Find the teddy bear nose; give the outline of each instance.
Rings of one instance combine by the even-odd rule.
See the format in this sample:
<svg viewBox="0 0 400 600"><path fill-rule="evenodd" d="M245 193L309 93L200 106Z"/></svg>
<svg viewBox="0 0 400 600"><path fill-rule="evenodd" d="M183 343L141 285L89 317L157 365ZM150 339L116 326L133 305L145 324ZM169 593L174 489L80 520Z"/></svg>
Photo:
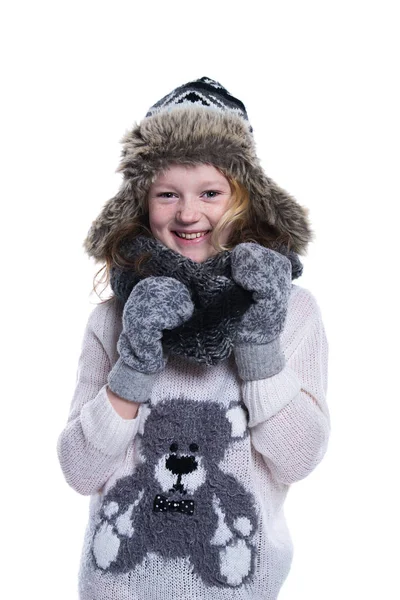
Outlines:
<svg viewBox="0 0 400 600"><path fill-rule="evenodd" d="M197 469L198 464L194 456L184 456L178 457L175 455L170 455L166 461L166 468L176 475L181 475L188 474L192 472Z"/></svg>

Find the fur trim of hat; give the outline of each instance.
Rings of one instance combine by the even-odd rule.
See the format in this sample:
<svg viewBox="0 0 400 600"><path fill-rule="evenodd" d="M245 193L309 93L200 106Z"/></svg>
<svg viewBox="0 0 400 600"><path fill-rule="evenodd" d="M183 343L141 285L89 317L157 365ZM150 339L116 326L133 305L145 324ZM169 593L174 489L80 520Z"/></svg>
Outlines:
<svg viewBox="0 0 400 600"><path fill-rule="evenodd" d="M302 206L290 195L265 174L257 157L254 139L247 122L238 114L209 107L181 105L162 111L145 118L122 138L123 148L121 163L118 170L123 173L123 181L116 196L106 202L99 216L94 221L84 242L85 251L97 261L105 260L111 237L121 225L130 221L137 212L138 203L144 205L147 193L157 174L173 164L192 166L203 163L213 165L243 184L249 193L251 206L257 221L266 221L277 233L277 237L283 234L289 234L291 239L291 249L298 254L305 254L307 247L313 236L308 219L308 209Z"/></svg>

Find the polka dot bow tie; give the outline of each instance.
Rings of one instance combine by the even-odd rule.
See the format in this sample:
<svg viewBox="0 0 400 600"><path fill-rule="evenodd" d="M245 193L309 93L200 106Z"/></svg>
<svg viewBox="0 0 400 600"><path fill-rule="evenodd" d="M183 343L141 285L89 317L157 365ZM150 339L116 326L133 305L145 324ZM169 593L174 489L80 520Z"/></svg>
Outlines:
<svg viewBox="0 0 400 600"><path fill-rule="evenodd" d="M154 500L153 508L154 512L166 512L170 511L175 512L179 512L184 514L193 515L194 511L194 501L185 499L180 501L174 500L170 500L165 496L161 495L157 495Z"/></svg>

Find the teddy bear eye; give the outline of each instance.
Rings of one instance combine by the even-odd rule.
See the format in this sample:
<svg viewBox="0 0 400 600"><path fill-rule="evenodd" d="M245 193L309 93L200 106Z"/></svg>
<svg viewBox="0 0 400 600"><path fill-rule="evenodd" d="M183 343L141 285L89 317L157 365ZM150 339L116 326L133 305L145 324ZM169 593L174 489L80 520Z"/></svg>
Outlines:
<svg viewBox="0 0 400 600"><path fill-rule="evenodd" d="M191 443L189 447L190 451L192 452L196 452L198 449L198 445L195 443Z"/></svg>
<svg viewBox="0 0 400 600"><path fill-rule="evenodd" d="M176 452L178 449L178 444L174 442L170 446L170 451L172 452Z"/></svg>

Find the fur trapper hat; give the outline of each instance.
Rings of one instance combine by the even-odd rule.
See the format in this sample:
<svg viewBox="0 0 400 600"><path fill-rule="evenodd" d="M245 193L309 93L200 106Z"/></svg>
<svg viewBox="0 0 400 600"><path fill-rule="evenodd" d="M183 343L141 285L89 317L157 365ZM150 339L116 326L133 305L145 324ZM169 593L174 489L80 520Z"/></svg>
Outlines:
<svg viewBox="0 0 400 600"><path fill-rule="evenodd" d="M265 174L257 157L253 132L243 103L229 94L220 83L204 77L178 88L151 107L145 118L123 137L122 159L118 171L123 172L123 180L117 195L105 204L99 216L94 221L84 242L86 252L97 261L104 261L108 253L111 238L120 226L130 221L137 213L137 204L144 206L147 193L157 174L172 164L191 165L202 163L211 164L241 183L249 192L251 206L257 221L266 222L276 231L276 236L289 235L291 240L291 249L298 254L305 254L307 246L313 235L308 220L308 210L299 203Z"/></svg>

